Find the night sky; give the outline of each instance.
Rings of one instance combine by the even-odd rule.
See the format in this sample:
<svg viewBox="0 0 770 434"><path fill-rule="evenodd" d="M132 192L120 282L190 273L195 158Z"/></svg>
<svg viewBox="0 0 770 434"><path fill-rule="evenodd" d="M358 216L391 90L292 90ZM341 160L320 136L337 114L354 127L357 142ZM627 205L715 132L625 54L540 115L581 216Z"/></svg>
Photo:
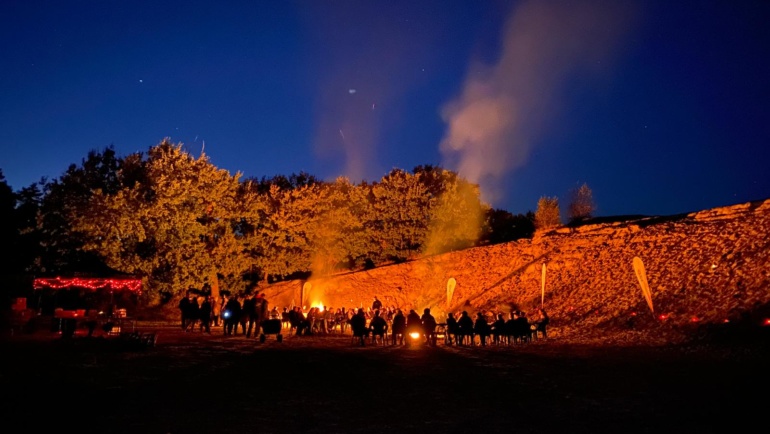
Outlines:
<svg viewBox="0 0 770 434"><path fill-rule="evenodd" d="M70 164L80 164L90 151L113 145L120 156L145 151L167 137L197 156L203 151L215 166L255 178L306 172L327 180L346 175L352 182L377 181L395 167L408 171L425 164L444 166L481 185L484 201L515 214L535 210L540 196L558 196L565 214L569 191L585 183L593 190L597 216L675 214L770 198L770 1L456 1L452 0L370 1L66 1L2 0L0 8L0 168L14 190L61 176Z"/></svg>

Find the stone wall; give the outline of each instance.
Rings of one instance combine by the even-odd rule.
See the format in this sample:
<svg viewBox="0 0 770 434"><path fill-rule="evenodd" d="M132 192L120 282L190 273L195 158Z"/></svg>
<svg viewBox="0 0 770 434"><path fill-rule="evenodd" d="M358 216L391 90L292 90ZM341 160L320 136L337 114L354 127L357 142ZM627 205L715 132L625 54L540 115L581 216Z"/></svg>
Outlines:
<svg viewBox="0 0 770 434"><path fill-rule="evenodd" d="M644 218L619 222L568 227L537 233L534 238L485 247L474 248L366 271L300 281L285 282L264 288L270 302L281 307L294 304L313 305L321 303L329 307L369 307L375 294L386 305L421 311L429 306L438 319L443 320L449 311L502 311L521 310L532 313L541 305L542 268L546 264L544 305L552 319L552 335L573 338L613 334L672 337L683 332L688 333L705 325L744 321L758 324L764 322L770 297L770 265L769 256L770 203L770 199L680 215ZM651 290L654 312L647 306L632 265L634 256L642 258ZM457 283L451 300L447 300L447 280L453 277Z"/></svg>

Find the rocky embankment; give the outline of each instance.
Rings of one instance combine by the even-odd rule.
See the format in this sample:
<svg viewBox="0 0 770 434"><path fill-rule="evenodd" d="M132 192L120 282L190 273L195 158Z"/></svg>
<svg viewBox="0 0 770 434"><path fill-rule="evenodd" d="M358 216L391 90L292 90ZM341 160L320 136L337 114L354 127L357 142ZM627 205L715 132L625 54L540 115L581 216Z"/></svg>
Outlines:
<svg viewBox="0 0 770 434"><path fill-rule="evenodd" d="M770 284L770 203L770 199L674 216L654 217L562 228L537 233L534 238L444 254L402 264L342 275L276 284L263 288L272 304L280 307L295 304L347 307L370 306L375 294L387 305L419 310L429 306L440 321L449 311L488 312L519 310L533 313L541 305L543 264L546 268L543 303L551 318L550 336L575 341L599 339L623 342L646 341L671 342L691 337L708 329L732 325L758 329L769 318ZM642 259L652 295L652 309L647 305L632 264L634 256ZM448 298L448 280L457 281L453 294Z"/></svg>

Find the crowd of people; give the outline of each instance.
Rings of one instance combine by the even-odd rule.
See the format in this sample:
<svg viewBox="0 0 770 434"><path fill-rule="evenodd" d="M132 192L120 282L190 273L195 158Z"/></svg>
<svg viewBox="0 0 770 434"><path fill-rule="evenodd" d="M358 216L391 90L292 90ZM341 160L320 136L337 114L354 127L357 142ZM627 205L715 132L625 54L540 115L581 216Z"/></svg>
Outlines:
<svg viewBox="0 0 770 434"><path fill-rule="evenodd" d="M536 317L531 320L524 311L516 310L507 315L502 312L475 312L475 319L467 311L449 312L444 322L439 323L427 307L421 315L411 308L406 314L399 307L384 307L376 295L370 308L353 308L311 307L306 313L300 306L284 307L280 313L275 305L270 309L264 293L256 291L252 294L223 296L216 299L212 296L197 296L190 291L180 302L181 326L184 331L197 331L210 334L212 325L216 327L222 326L225 336L242 335L247 338L259 336L263 321L270 319L281 321L281 328L289 335L301 336L336 333L351 334L362 347L368 341L393 345L409 345L417 342L435 346L440 332L446 345L466 346L494 344L498 345L529 342L535 337L547 338L547 327L550 320L544 308L538 308ZM412 334L419 338L409 338Z"/></svg>
<svg viewBox="0 0 770 434"><path fill-rule="evenodd" d="M210 335L212 326L217 327L221 326L226 336L241 334L248 338L259 336L262 322L267 319L281 319L275 307L270 311L264 293L221 296L217 298L211 295L195 295L193 291L188 291L186 296L179 301L179 307L181 318L181 328L186 332L199 331Z"/></svg>

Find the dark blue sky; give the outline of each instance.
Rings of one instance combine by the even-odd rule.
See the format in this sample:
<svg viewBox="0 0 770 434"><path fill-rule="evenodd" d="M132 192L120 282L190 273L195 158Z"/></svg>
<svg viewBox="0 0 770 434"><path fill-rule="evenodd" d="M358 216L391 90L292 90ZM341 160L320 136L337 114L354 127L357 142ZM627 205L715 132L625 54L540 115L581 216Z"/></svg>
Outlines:
<svg viewBox="0 0 770 434"><path fill-rule="evenodd" d="M167 136L197 156L203 149L214 165L251 178L306 171L327 180L346 175L354 182L378 180L392 168L410 170L421 164L441 165L481 184L484 197L492 206L520 214L535 209L540 196L557 196L565 213L569 191L585 182L592 188L599 216L632 214L671 215L770 197L770 49L770 1L340 1L81 1L53 2L4 0L0 7L0 168L13 189L60 176L71 163L79 164L89 151L113 145L120 155L147 150Z"/></svg>

